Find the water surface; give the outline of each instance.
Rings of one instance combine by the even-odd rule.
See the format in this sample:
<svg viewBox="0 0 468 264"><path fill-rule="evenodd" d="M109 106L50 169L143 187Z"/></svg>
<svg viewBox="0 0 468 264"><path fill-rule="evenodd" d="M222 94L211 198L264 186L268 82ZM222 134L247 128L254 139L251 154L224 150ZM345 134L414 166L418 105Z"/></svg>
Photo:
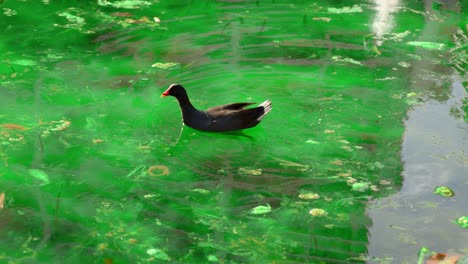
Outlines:
<svg viewBox="0 0 468 264"><path fill-rule="evenodd" d="M453 221L467 212L464 197L467 141L466 132L466 15L458 2L382 1L347 1L302 1L291 3L284 1L202 1L198 2L100 1L92 4L8 1L3 3L3 20L0 113L0 174L4 208L0 211L2 259L16 263L210 263L414 263L420 247L463 253L466 236ZM194 105L201 109L232 102L272 100L274 108L259 126L239 133L221 134L200 132L184 126L176 99L158 97L172 83L184 84ZM436 185L446 185L456 190L455 198L438 197L431 192Z"/></svg>

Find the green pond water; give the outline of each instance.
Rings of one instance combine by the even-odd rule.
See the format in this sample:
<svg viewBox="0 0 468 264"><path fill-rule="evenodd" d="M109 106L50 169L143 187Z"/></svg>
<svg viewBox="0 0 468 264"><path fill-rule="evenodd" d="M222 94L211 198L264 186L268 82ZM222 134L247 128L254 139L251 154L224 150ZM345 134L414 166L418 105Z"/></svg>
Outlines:
<svg viewBox="0 0 468 264"><path fill-rule="evenodd" d="M435 251L467 254L468 236L456 219L467 214L468 137L466 85L468 18L463 1L164 1L0 1L1 50L0 85L0 263L416 263L421 246ZM173 97L160 98L160 94L172 83L184 84L194 105L201 109L233 102L272 100L273 109L256 128L237 133L206 133L182 125L180 108ZM442 197L432 193L439 184L453 189L456 197Z"/></svg>

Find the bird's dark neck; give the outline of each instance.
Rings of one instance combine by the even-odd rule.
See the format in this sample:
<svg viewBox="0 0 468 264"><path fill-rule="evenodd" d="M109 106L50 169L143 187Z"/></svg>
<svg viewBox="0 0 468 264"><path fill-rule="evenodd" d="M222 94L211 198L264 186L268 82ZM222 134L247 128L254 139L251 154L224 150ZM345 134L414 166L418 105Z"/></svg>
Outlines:
<svg viewBox="0 0 468 264"><path fill-rule="evenodd" d="M188 111L196 110L192 104L187 96L179 96L181 97L177 97L177 99L181 108L183 112Z"/></svg>

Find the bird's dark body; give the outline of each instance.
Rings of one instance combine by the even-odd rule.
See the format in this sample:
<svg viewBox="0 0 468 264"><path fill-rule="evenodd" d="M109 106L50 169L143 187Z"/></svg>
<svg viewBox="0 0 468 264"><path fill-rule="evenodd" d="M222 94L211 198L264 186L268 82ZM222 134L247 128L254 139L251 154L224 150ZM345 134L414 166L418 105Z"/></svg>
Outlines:
<svg viewBox="0 0 468 264"><path fill-rule="evenodd" d="M181 85L173 84L161 95L164 96L170 95L176 97L181 108L184 124L195 129L206 131L219 132L240 130L250 128L256 126L271 109L271 102L268 100L263 103L259 106L254 108L244 108L255 103L236 103L213 107L204 111L198 110L191 104L186 92L184 88Z"/></svg>

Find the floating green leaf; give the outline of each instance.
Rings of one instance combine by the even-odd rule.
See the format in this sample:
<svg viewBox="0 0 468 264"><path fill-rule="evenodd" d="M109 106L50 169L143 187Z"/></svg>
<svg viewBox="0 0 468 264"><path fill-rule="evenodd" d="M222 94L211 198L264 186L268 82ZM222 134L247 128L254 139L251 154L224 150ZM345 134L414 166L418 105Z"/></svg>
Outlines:
<svg viewBox="0 0 468 264"><path fill-rule="evenodd" d="M9 62L12 64L24 66L35 66L37 63L31 60L23 59L18 59L20 60L16 60Z"/></svg>
<svg viewBox="0 0 468 264"><path fill-rule="evenodd" d="M164 260L168 261L172 259L162 250L157 248L151 248L146 251L147 254L155 258L160 260Z"/></svg>
<svg viewBox="0 0 468 264"><path fill-rule="evenodd" d="M390 35L394 36L390 39L398 40L398 39L400 40L410 35L411 33L411 32L407 30L408 31L406 31L399 33L394 33Z"/></svg>
<svg viewBox="0 0 468 264"><path fill-rule="evenodd" d="M12 16L17 15L17 11L14 10L9 8L3 8L4 12L4 15L7 16Z"/></svg>
<svg viewBox="0 0 468 264"><path fill-rule="evenodd" d="M45 185L50 183L49 177L43 170L35 169L29 169L28 171L29 175L43 182L39 185Z"/></svg>
<svg viewBox="0 0 468 264"><path fill-rule="evenodd" d="M459 226L463 228L468 228L468 216L463 216L459 218L458 217L457 221L456 221Z"/></svg>
<svg viewBox="0 0 468 264"><path fill-rule="evenodd" d="M308 200L315 200L320 198L320 195L316 193L310 192L303 192L299 194L299 198L301 199Z"/></svg>
<svg viewBox="0 0 468 264"><path fill-rule="evenodd" d="M433 193L437 194L441 196L448 197L453 197L455 195L453 191L453 190L448 187L444 186L436 186Z"/></svg>
<svg viewBox="0 0 468 264"><path fill-rule="evenodd" d="M63 55L57 54L48 53L46 57L51 60L55 60L62 59L63 57Z"/></svg>
<svg viewBox="0 0 468 264"><path fill-rule="evenodd" d="M367 165L369 170L379 170L384 168L385 167L382 163L377 161L378 162L370 163Z"/></svg>
<svg viewBox="0 0 468 264"><path fill-rule="evenodd" d="M214 255L210 255L207 257L208 261L213 262L219 262L219 259Z"/></svg>
<svg viewBox="0 0 468 264"><path fill-rule="evenodd" d="M179 69L180 67L180 63L168 62L166 63L155 63L151 66L154 68L157 68L165 70L172 70Z"/></svg>
<svg viewBox="0 0 468 264"><path fill-rule="evenodd" d="M190 190L193 192L194 192L198 193L203 194L205 195L210 193L210 191L205 189L199 188L195 188Z"/></svg>
<svg viewBox="0 0 468 264"><path fill-rule="evenodd" d="M259 168L259 169L246 168L242 167L243 168L239 168L239 173L244 174L252 175L257 176L262 174L262 169Z"/></svg>
<svg viewBox="0 0 468 264"><path fill-rule="evenodd" d="M411 41L406 43L409 45L416 46L418 46L427 49L433 49L440 50L445 47L445 44L432 42L415 41Z"/></svg>
<svg viewBox="0 0 468 264"><path fill-rule="evenodd" d="M314 208L309 211L309 214L315 217L324 217L328 215L328 211L327 213L324 209L316 208Z"/></svg>
<svg viewBox="0 0 468 264"><path fill-rule="evenodd" d="M111 6L116 8L133 9L138 9L142 7L151 5L151 2L147 1L135 0L126 0L113 2L106 0L98 0L97 3L101 6Z"/></svg>
<svg viewBox="0 0 468 264"><path fill-rule="evenodd" d="M81 26L84 24L85 24L85 19L82 18L78 16L72 14L68 12L62 12L57 15L65 17L69 22L76 25Z"/></svg>
<svg viewBox="0 0 468 264"><path fill-rule="evenodd" d="M255 207L250 210L250 214L257 215L269 213L271 212L271 207L268 203L266 206L259 206Z"/></svg>
<svg viewBox="0 0 468 264"><path fill-rule="evenodd" d="M370 186L371 185L367 182L357 182L352 185L352 189L353 191L364 192L368 190Z"/></svg>
<svg viewBox="0 0 468 264"><path fill-rule="evenodd" d="M338 14L355 13L362 13L363 11L363 10L359 5L355 5L351 7L335 8L328 8L328 13Z"/></svg>
<svg viewBox="0 0 468 264"><path fill-rule="evenodd" d="M426 255L427 254L431 252L427 247L422 247L419 252L418 256L418 260L417 264L422 264L424 263L424 259Z"/></svg>
<svg viewBox="0 0 468 264"><path fill-rule="evenodd" d="M358 65L362 65L362 63L358 61L351 58L346 58L339 56L334 56L333 55L332 60L339 62L345 62Z"/></svg>
<svg viewBox="0 0 468 264"><path fill-rule="evenodd" d="M400 62L397 64L404 68L408 68L412 65L406 62L400 61L402 62Z"/></svg>

